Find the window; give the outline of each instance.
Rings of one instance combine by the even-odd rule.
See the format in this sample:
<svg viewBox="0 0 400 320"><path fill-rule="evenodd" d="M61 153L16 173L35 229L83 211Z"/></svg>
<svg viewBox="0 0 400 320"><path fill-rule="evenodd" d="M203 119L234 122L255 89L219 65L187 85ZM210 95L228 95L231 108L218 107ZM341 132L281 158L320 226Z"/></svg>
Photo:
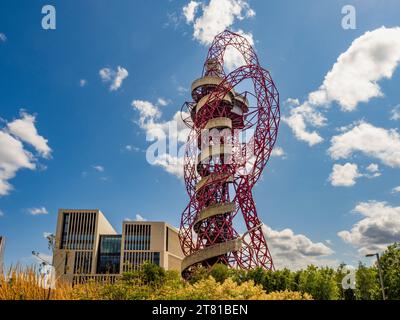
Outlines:
<svg viewBox="0 0 400 320"><path fill-rule="evenodd" d="M168 253L169 245L169 229L170 228L166 227L166 250Z"/></svg>
<svg viewBox="0 0 400 320"><path fill-rule="evenodd" d="M76 251L75 254L74 270L74 274L89 274L91 273L92 261L92 252L78 251Z"/></svg>
<svg viewBox="0 0 400 320"><path fill-rule="evenodd" d="M102 274L112 274L119 273L120 269L121 247L121 241L122 235L102 235L100 238L99 252L98 256L97 273Z"/></svg>
<svg viewBox="0 0 400 320"><path fill-rule="evenodd" d="M68 238L69 220L69 214L67 213L65 213L63 219L62 239L61 244L61 249L65 248L68 240L67 238Z"/></svg>
<svg viewBox="0 0 400 320"><path fill-rule="evenodd" d="M151 226L152 225L140 224L126 224L124 232L125 232L125 242L124 244L125 250L150 250Z"/></svg>

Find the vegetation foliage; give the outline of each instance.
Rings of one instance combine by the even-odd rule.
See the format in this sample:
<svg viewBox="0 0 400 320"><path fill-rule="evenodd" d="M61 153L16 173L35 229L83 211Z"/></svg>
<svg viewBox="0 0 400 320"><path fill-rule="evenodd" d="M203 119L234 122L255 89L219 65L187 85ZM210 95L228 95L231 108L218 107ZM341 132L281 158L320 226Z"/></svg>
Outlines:
<svg viewBox="0 0 400 320"><path fill-rule="evenodd" d="M74 286L60 283L53 289L46 289L42 287L40 277L34 268L11 268L7 274L0 274L0 299L10 299L23 300L27 299L84 300L195 300L203 299L228 300L234 299L245 300L304 300L319 299L323 300L352 299L366 300L382 298L378 271L376 266L367 267L360 263L356 271L356 289L343 289L342 280L347 272L342 264L336 269L326 267L322 269L312 265L303 270L293 271L287 269L272 271L267 271L259 268L246 272L242 270L234 270L220 264L208 269L201 267L196 269L189 281L184 281L176 271L166 271L158 266L150 263L145 263L140 270L123 274L121 278L114 283L97 283L93 281ZM380 260L381 264L386 295L388 299L400 299L400 244L395 243L387 248Z"/></svg>

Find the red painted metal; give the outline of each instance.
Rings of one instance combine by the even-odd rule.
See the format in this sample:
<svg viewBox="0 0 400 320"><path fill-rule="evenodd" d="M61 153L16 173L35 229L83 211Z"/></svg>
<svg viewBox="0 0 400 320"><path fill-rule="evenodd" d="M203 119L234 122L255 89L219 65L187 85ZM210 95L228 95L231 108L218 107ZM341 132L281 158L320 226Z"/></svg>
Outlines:
<svg viewBox="0 0 400 320"><path fill-rule="evenodd" d="M179 236L181 246L185 256L193 255L210 246L223 243L238 238L242 238L242 248L238 251L230 252L201 261L201 265L210 266L216 263L223 263L235 268L250 269L257 267L273 269L274 265L264 235L261 222L258 216L252 194L252 190L268 161L277 137L280 116L279 105L279 94L268 71L261 67L256 54L249 42L242 36L229 31L225 31L216 36L210 48L204 65L202 77L217 77L222 80L219 85L200 86L191 93L194 101L185 103L183 107L189 111L190 116L183 120L191 129L186 146L184 165L185 184L190 200L182 215ZM224 68L224 52L230 45L240 52L246 64L226 75ZM238 85L245 82L252 84L253 90L240 93L241 98L248 98L249 103L248 108L244 108L242 114L233 111L234 104L225 103L224 96L234 97L238 95L237 91ZM198 164L198 156L206 146L220 144L232 147L232 153L229 157L220 154L205 161ZM202 210L216 204L225 204L231 202L235 203L235 211L212 216L199 222L199 215ZM231 118L232 128L214 131L207 136L204 129L209 120L218 117ZM217 178L196 191L196 186L202 178L212 175ZM197 102L208 94L209 95L205 104L200 110L196 110ZM246 229L243 235L236 230L241 215L243 217L241 229ZM245 141L240 138L240 134L252 132L251 138ZM227 179L233 176L233 181Z"/></svg>

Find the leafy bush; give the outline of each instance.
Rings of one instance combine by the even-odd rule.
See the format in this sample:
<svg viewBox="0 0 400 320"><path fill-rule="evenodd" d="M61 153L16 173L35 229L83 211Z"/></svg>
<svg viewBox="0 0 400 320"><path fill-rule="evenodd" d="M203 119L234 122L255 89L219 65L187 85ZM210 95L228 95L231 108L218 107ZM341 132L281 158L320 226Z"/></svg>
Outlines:
<svg viewBox="0 0 400 320"><path fill-rule="evenodd" d="M163 299L180 300L212 299L221 300L239 299L270 300L299 300L320 299L324 300L343 299L381 299L382 295L379 280L378 270L376 266L366 267L361 263L356 271L356 290L342 289L341 282L346 273L343 265L339 266L336 270L331 268L320 268L312 265L303 270L291 271L287 269L271 271L258 268L249 271L228 269L225 265L218 264L210 269L199 267L193 273L189 281L183 280L178 272L165 270L157 265L146 263L138 270L123 274L121 278L114 283L97 283L92 281L72 287L71 285L59 283L56 289L44 289L41 283L42 279L36 269L19 267L11 268L6 275L0 273L0 299L16 299L21 300L44 299L117 300ZM400 299L400 244L395 243L384 252L381 258L381 263L386 294L389 299Z"/></svg>

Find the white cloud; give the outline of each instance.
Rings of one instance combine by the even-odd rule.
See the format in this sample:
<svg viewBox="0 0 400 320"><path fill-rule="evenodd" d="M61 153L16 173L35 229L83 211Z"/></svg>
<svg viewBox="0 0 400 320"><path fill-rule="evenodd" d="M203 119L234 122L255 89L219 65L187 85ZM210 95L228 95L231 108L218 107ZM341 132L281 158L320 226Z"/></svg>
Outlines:
<svg viewBox="0 0 400 320"><path fill-rule="evenodd" d="M171 102L165 99L160 97L157 101L158 105L162 106L166 106Z"/></svg>
<svg viewBox="0 0 400 320"><path fill-rule="evenodd" d="M183 157L179 157L173 156L169 154L163 154L158 156L155 160L153 164L157 166L159 166L169 173L174 175L179 178L183 178L184 174L184 172L183 168L184 162Z"/></svg>
<svg viewBox="0 0 400 320"><path fill-rule="evenodd" d="M104 68L99 71L99 74L103 82L111 82L110 87L110 91L114 91L118 90L121 86L123 82L124 79L128 77L129 73L128 72L125 68L118 66L116 71L112 69L108 68Z"/></svg>
<svg viewBox="0 0 400 320"><path fill-rule="evenodd" d="M13 188L8 181L13 178L18 170L25 168L33 170L36 168L33 158L32 154L24 149L23 144L18 140L13 137L9 134L5 132L0 130L0 196L7 195Z"/></svg>
<svg viewBox="0 0 400 320"><path fill-rule="evenodd" d="M286 156L286 154L284 150L282 149L284 148L278 147L274 147L271 153L271 156L279 157L283 157L282 158Z"/></svg>
<svg viewBox="0 0 400 320"><path fill-rule="evenodd" d="M400 61L400 27L390 28L381 27L381 28L367 32L358 38L354 40L350 47L343 53L338 58L331 70L327 73L323 82L319 89L309 94L307 100L302 104L291 109L289 117L285 117L284 120L292 129L296 137L300 140L306 141L311 145L319 143L323 141L322 137L315 131L310 132L307 128L307 124L316 127L325 125L326 118L317 107L327 107L333 102L338 103L343 111L352 111L356 109L359 103L368 102L371 98L384 96L378 83L381 79L390 79L398 65Z"/></svg>
<svg viewBox="0 0 400 320"><path fill-rule="evenodd" d="M391 112L391 118L389 119L396 121L400 120L400 105L398 105L392 109Z"/></svg>
<svg viewBox="0 0 400 320"><path fill-rule="evenodd" d="M0 42L6 42L7 40L7 38L5 34L4 33L0 33Z"/></svg>
<svg viewBox="0 0 400 320"><path fill-rule="evenodd" d="M207 46L212 43L215 36L227 29L231 29L235 21L255 16L255 11L251 9L247 1L248 0L210 0L208 4L192 1L182 8L187 24L193 24L194 29L193 34L194 39L202 44ZM225 66L229 72L244 64L244 60L242 56L237 50L229 46L225 52L224 58ZM254 44L253 35L250 33L246 33L240 29L235 32L240 34L248 40L251 46ZM196 18L196 13L200 7L202 12Z"/></svg>
<svg viewBox="0 0 400 320"><path fill-rule="evenodd" d="M360 215L362 219L353 225L350 231L345 230L338 232L338 236L348 243L357 248L361 254L372 253L383 250L390 244L397 241L400 241L400 207L393 207L384 202L371 201L367 202L360 202L353 210L353 212Z"/></svg>
<svg viewBox="0 0 400 320"><path fill-rule="evenodd" d="M347 129L348 130L339 135L334 136L331 140L331 145L328 152L333 159L343 159L351 157L353 153L360 152L367 156L378 159L383 163L391 167L400 167L400 135L397 130L393 129L389 130L382 128L375 127L368 123L362 121Z"/></svg>
<svg viewBox="0 0 400 320"><path fill-rule="evenodd" d="M381 28L366 33L354 41L346 52L339 56L337 61L329 73L327 74L323 83L319 90L311 93L308 99L316 105L323 105L335 101L341 106L343 111L354 111L360 102L368 102L371 98L383 96L378 82L382 79L390 79L394 72L400 61L400 27L390 28L381 27Z"/></svg>
<svg viewBox="0 0 400 320"><path fill-rule="evenodd" d="M54 234L50 232L43 232L43 237L46 239L50 236Z"/></svg>
<svg viewBox="0 0 400 320"><path fill-rule="evenodd" d="M22 169L36 170L37 158L32 153L25 149L23 142L33 145L39 156L46 157L50 157L51 149L47 144L47 140L43 137L39 135L35 126L35 117L23 112L21 114L21 118L6 124L5 128L0 129L0 196L8 195L13 188L9 181L10 179L14 178L17 172Z"/></svg>
<svg viewBox="0 0 400 320"><path fill-rule="evenodd" d="M236 19L242 20L246 17L254 16L255 12L251 10L246 0L210 0L209 5L201 5L202 15L188 22L192 22L194 27L194 38L204 45L209 45L217 34L232 26Z"/></svg>
<svg viewBox="0 0 400 320"><path fill-rule="evenodd" d="M399 193L400 193L400 186L396 186L398 187L393 188L391 192L392 194Z"/></svg>
<svg viewBox="0 0 400 320"><path fill-rule="evenodd" d="M52 150L48 145L48 140L43 137L44 136L39 135L35 126L36 119L35 116L22 112L21 114L21 118L8 123L7 125L7 129L11 134L25 142L32 145L41 156L45 158L49 158Z"/></svg>
<svg viewBox="0 0 400 320"><path fill-rule="evenodd" d="M136 219L134 220L139 221L146 221L146 219L139 214L136 214Z"/></svg>
<svg viewBox="0 0 400 320"><path fill-rule="evenodd" d="M79 82L80 87L82 87L86 86L87 82L87 80L85 79L81 79Z"/></svg>
<svg viewBox="0 0 400 320"><path fill-rule="evenodd" d="M28 213L35 216L36 215L44 215L48 214L48 212L46 208L44 207L39 207L37 208L31 208L27 209Z"/></svg>
<svg viewBox="0 0 400 320"><path fill-rule="evenodd" d="M351 163L347 163L343 165L335 164L333 166L332 172L329 178L330 182L331 182L332 186L342 186L349 187L355 185L356 181L357 178L361 177L361 175L358 171L358 166L355 164Z"/></svg>
<svg viewBox="0 0 400 320"><path fill-rule="evenodd" d="M188 113L179 111L175 113L172 119L168 121L158 121L162 114L159 108L155 105L148 101L137 100L133 100L131 106L139 112L139 125L146 133L146 138L148 141L159 140L164 140L168 139L170 146L169 154L167 151L167 147L165 144L165 150L158 150L157 156L151 161L147 158L150 164L161 167L166 171L180 178L183 177L183 155L179 154L182 143L186 142L190 130L182 120L182 117L189 117ZM171 150L171 144L176 144L175 149L177 150Z"/></svg>
<svg viewBox="0 0 400 320"><path fill-rule="evenodd" d="M324 258L333 254L333 250L321 242L315 243L306 236L302 234L295 234L291 229L287 228L280 231L274 230L268 226L264 225L262 227L274 261L275 267L280 268L286 267L292 269L296 269L303 268L310 264L321 265L329 265L336 264L336 261L326 259Z"/></svg>
<svg viewBox="0 0 400 320"><path fill-rule="evenodd" d="M0 217L4 217L4 213L1 209L0 212Z"/></svg>
<svg viewBox="0 0 400 320"><path fill-rule="evenodd" d="M291 109L291 113L289 117L282 117L282 120L291 128L297 139L307 142L311 146L320 143L325 140L315 131L311 132L307 130L307 123L317 127L325 126L326 119L320 112L316 112L309 104L305 103L303 105L295 107Z"/></svg>
<svg viewBox="0 0 400 320"><path fill-rule="evenodd" d="M226 50L224 54L224 66L229 72L234 70L246 64L242 54L236 49L234 47L230 46L226 48ZM251 33L246 33L241 30L235 31L249 41L247 42L252 46L254 45L254 41L253 36Z"/></svg>
<svg viewBox="0 0 400 320"><path fill-rule="evenodd" d="M183 13L185 17L187 23L190 23L194 21L195 16L197 9L200 4L199 2L194 1L190 1L187 5L183 7Z"/></svg>
<svg viewBox="0 0 400 320"><path fill-rule="evenodd" d="M144 126L146 123L146 121L153 122L161 116L161 113L159 109L155 105L150 102L141 100L133 100L131 104L132 107L139 111L140 116L139 120L140 126Z"/></svg>
<svg viewBox="0 0 400 320"><path fill-rule="evenodd" d="M123 220L129 222L134 221L147 221L147 219L146 219L139 214L136 214L135 219L128 218L128 217Z"/></svg>
<svg viewBox="0 0 400 320"><path fill-rule="evenodd" d="M369 172L363 175L367 177L368 178L373 178L381 176L381 173L380 173L378 164L372 163L366 167L366 170Z"/></svg>
<svg viewBox="0 0 400 320"><path fill-rule="evenodd" d="M380 172L379 171L379 166L377 165L378 164L372 163L365 169L368 171L372 173Z"/></svg>
<svg viewBox="0 0 400 320"><path fill-rule="evenodd" d="M100 76L103 81L107 82L112 80L112 73L113 71L109 68L104 68L100 70L99 73Z"/></svg>
<svg viewBox="0 0 400 320"><path fill-rule="evenodd" d="M99 172L104 172L105 170L105 168L103 166L99 165L95 165L91 167L94 167L92 168Z"/></svg>

